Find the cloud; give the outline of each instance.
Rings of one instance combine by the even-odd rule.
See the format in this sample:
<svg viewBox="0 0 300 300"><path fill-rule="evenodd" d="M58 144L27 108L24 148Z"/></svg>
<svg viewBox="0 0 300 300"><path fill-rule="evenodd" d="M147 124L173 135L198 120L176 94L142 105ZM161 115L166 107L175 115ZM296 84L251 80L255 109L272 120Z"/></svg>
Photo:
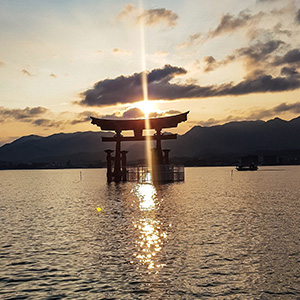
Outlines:
<svg viewBox="0 0 300 300"><path fill-rule="evenodd" d="M215 118L211 118L205 121L201 121L196 123L197 124L192 124L192 126L197 125L210 127L213 126L223 124L234 121L240 120L240 117L235 117L231 115L230 115L223 119L217 120Z"/></svg>
<svg viewBox="0 0 300 300"><path fill-rule="evenodd" d="M187 84L171 83L175 76L188 73L185 69L169 65L165 65L162 69L155 69L148 73L148 94L150 100L167 100L190 99L225 96L233 96L250 94L255 93L278 92L294 90L300 88L300 80L298 76L278 77L274 77L270 75L263 74L260 70L257 72L252 72L252 76L236 84L230 83L219 85L200 86L196 84ZM141 79L141 73L136 73L128 77L120 76L114 79L105 79L95 84L93 88L82 93L83 100L74 103L86 106L107 106L137 102L143 99Z"/></svg>
<svg viewBox="0 0 300 300"><path fill-rule="evenodd" d="M130 3L129 3L127 4L126 4L123 10L117 17L117 19L121 20L122 19L130 17L132 13L136 12L137 10L136 6Z"/></svg>
<svg viewBox="0 0 300 300"><path fill-rule="evenodd" d="M203 58L203 64L204 66L203 71L207 73L208 72L214 71L216 69L221 66L224 66L233 61L237 58L236 57L235 55L229 55L224 58L224 59L220 61L216 61L214 57L210 56L207 56Z"/></svg>
<svg viewBox="0 0 300 300"><path fill-rule="evenodd" d="M275 6L273 6L277 8L273 8L270 12L270 17L279 16L281 17L285 15L288 16L289 20L291 20L291 16L295 16L295 12L299 9L298 8L294 0L290 0L283 2L281 0L277 0L280 3L281 1L284 5L281 7L280 8ZM277 1L275 0L270 0L269 2L274 5L274 1Z"/></svg>
<svg viewBox="0 0 300 300"><path fill-rule="evenodd" d="M244 79L249 80L255 80L253 79L258 78L265 75L265 71L261 69L255 69L251 71L244 77Z"/></svg>
<svg viewBox="0 0 300 300"><path fill-rule="evenodd" d="M299 76L300 74L296 69L295 67L283 67L281 70L281 75L290 76Z"/></svg>
<svg viewBox="0 0 300 300"><path fill-rule="evenodd" d="M27 107L24 109L18 109L20 108L13 109L7 108L0 106L0 123L7 122L17 122L26 123L35 127L40 127L49 128L53 127L58 128L63 128L67 125L76 125L82 123L90 123L90 116L99 117L101 116L95 111L85 111L78 113L67 111L59 113L55 113L46 108L38 106L39 107Z"/></svg>
<svg viewBox="0 0 300 300"><path fill-rule="evenodd" d="M157 51L153 54L156 56L162 58L169 56L169 52L165 51Z"/></svg>
<svg viewBox="0 0 300 300"><path fill-rule="evenodd" d="M198 33L193 34L189 36L187 41L182 43L178 45L178 48L183 48L190 47L201 42L202 34L198 32Z"/></svg>
<svg viewBox="0 0 300 300"><path fill-rule="evenodd" d="M173 27L177 25L178 16L174 11L163 8L160 8L144 10L143 13L140 13L136 6L130 3L126 4L123 10L117 17L118 20L128 19L132 20L136 23L138 23L142 20L146 26L155 26L164 24L168 27Z"/></svg>
<svg viewBox="0 0 300 300"><path fill-rule="evenodd" d="M261 109L255 110L251 112L248 115L246 119L250 120L259 119L263 119L275 116L289 112L299 114L300 112L300 102L296 102L294 103L289 104L285 103L282 103L276 106L269 109Z"/></svg>
<svg viewBox="0 0 300 300"><path fill-rule="evenodd" d="M155 118L169 116L179 114L183 112L176 110L171 110L173 109L165 111L157 112L151 112L149 115L150 118Z"/></svg>
<svg viewBox="0 0 300 300"><path fill-rule="evenodd" d="M99 116L99 118L110 119L132 119L145 118L145 114L139 108L133 107L123 111L117 111L112 114ZM171 109L171 110L153 112L149 113L149 118L153 118L162 117L183 113L179 111Z"/></svg>
<svg viewBox="0 0 300 300"><path fill-rule="evenodd" d="M68 122L69 124L74 125L82 123L89 122L91 116L96 117L98 117L98 114L96 112L90 111L83 111L85 112L78 113L74 116L72 120Z"/></svg>
<svg viewBox="0 0 300 300"><path fill-rule="evenodd" d="M300 113L300 102L296 102L291 104L283 103L273 108L273 111L276 113L289 112Z"/></svg>
<svg viewBox="0 0 300 300"><path fill-rule="evenodd" d="M273 28L274 33L279 34L283 34L289 37L292 35L292 31L286 30L282 30L281 27L282 29L282 25L281 23L277 23Z"/></svg>
<svg viewBox="0 0 300 300"><path fill-rule="evenodd" d="M204 70L204 72L208 72L212 71L217 67L217 63L215 59L211 56L207 56L203 58L203 61L205 65Z"/></svg>
<svg viewBox="0 0 300 300"><path fill-rule="evenodd" d="M141 118L145 117L145 114L138 108L132 108L130 109L129 109L123 113L123 117L126 118Z"/></svg>
<svg viewBox="0 0 300 300"><path fill-rule="evenodd" d="M173 27L177 25L177 23L178 15L172 11L164 8L157 8L159 9L155 9L145 10L144 13L139 17L144 19L144 21L145 25L150 26L155 26L163 23L167 26L169 27Z"/></svg>
<svg viewBox="0 0 300 300"><path fill-rule="evenodd" d="M138 108L134 107L130 108L128 108L124 110L118 110L114 112L111 114L102 115L98 115L98 118L111 119L129 119L142 118L145 116L143 112ZM91 116L95 117L95 115L93 113Z"/></svg>
<svg viewBox="0 0 300 300"><path fill-rule="evenodd" d="M247 26L251 23L250 22L256 21L257 22L263 15L263 13L261 12L257 14L253 15L247 10L245 10L240 12L237 16L233 16L229 14L226 14L222 16L218 25L215 29L210 31L208 34L208 38L214 38L214 37L223 35L238 30Z"/></svg>
<svg viewBox="0 0 300 300"><path fill-rule="evenodd" d="M131 108L124 112L122 116L124 118L144 118L145 116L145 114L138 108ZM149 118L155 118L168 116L178 114L182 113L181 112L177 110L165 110L167 111L154 112L150 112L149 114Z"/></svg>
<svg viewBox="0 0 300 300"><path fill-rule="evenodd" d="M300 9L299 9L296 14L295 20L298 25L300 24Z"/></svg>
<svg viewBox="0 0 300 300"><path fill-rule="evenodd" d="M4 66L4 62L0 61L0 68Z"/></svg>
<svg viewBox="0 0 300 300"><path fill-rule="evenodd" d="M270 61L270 59L278 49L279 51L281 46L285 44L282 40L271 40L266 42L258 42L253 45L236 50L235 54L237 58L243 58L245 65L248 70L256 69L260 67L266 70L269 69L274 69L274 67Z"/></svg>
<svg viewBox="0 0 300 300"><path fill-rule="evenodd" d="M125 50L117 48L114 48L112 51L113 55L118 56L128 56L132 55L132 52L129 50Z"/></svg>
<svg viewBox="0 0 300 300"><path fill-rule="evenodd" d="M37 119L32 121L32 123L34 126L45 127L54 127L58 128L65 124L67 122L61 121L53 121L53 119L46 119L40 118L42 119Z"/></svg>
<svg viewBox="0 0 300 300"><path fill-rule="evenodd" d="M121 110L116 111L112 114L103 116L98 116L99 118L110 119L136 119L145 118L145 116L144 112L140 109L136 107L131 107L123 111L119 111ZM149 118L156 118L169 116L178 114L182 113L181 111L170 109L171 110L158 111L149 113Z"/></svg>
<svg viewBox="0 0 300 300"><path fill-rule="evenodd" d="M275 117L281 114L288 113L292 113L299 114L300 112L300 102L297 102L293 103L289 103L291 104L283 103L282 103L274 107L272 107L268 109L256 109L244 112L240 112L239 111L240 115L230 115L223 119L219 119L219 120L212 118L209 119L205 121L202 121L198 122L199 125L204 126L210 126L222 124L234 121L244 121L257 120L261 120L272 117Z"/></svg>
<svg viewBox="0 0 300 300"><path fill-rule="evenodd" d="M280 40L271 40L266 42L258 42L248 47L245 47L235 50L234 54L226 56L223 60L217 61L211 56L204 57L203 60L204 68L204 72L208 72L212 71L221 66L227 65L229 63L237 59L243 58L245 60L247 68L251 70L254 66L257 69L258 65L262 65L266 68L267 65L272 65L268 60L272 53L280 48L280 46L286 44Z"/></svg>
<svg viewBox="0 0 300 300"><path fill-rule="evenodd" d="M252 59L256 62L264 59L269 56L268 55L272 53L280 47L280 45L284 44L284 42L280 40L271 40L264 43L260 42L259 42L249 47L241 48L237 50L238 55L241 56L246 56Z"/></svg>
<svg viewBox="0 0 300 300"><path fill-rule="evenodd" d="M25 69L22 69L21 72L25 75L29 76L30 77L34 76L34 75L30 73L30 72Z"/></svg>
<svg viewBox="0 0 300 300"><path fill-rule="evenodd" d="M139 101L143 99L143 94L141 80L141 73L134 73L133 75L125 77L126 76L120 76L114 79L107 79L97 82L93 88L82 93L83 99L76 104L87 106L106 106L124 103L131 103ZM178 75L184 74L187 72L185 69L176 67L170 65L166 65L160 69L155 69L148 73L148 79L149 99L162 99L158 98L163 92L162 90L154 91L158 88L165 88L165 94L168 93L166 89L171 79Z"/></svg>
<svg viewBox="0 0 300 300"><path fill-rule="evenodd" d="M274 59L274 65L279 66L277 65L288 64L299 64L300 62L300 50L298 49L293 49L289 51L284 55L282 57L278 56Z"/></svg>
<svg viewBox="0 0 300 300"><path fill-rule="evenodd" d="M235 55L227 55L225 58L220 61L216 61L213 56L207 56L203 58L204 70L204 72L209 72L213 71L218 68L222 66L225 66L236 59L237 59L237 56Z"/></svg>
<svg viewBox="0 0 300 300"><path fill-rule="evenodd" d="M198 32L193 34L188 37L187 41L182 43L178 45L178 48L183 48L190 47L195 45L202 44L207 41L216 37L231 33L239 30L243 28L249 29L250 24L256 24L264 15L263 11L256 14L251 14L250 10L245 10L240 12L236 17L228 13L222 16L218 24L215 29L211 29L206 33L202 33Z"/></svg>
<svg viewBox="0 0 300 300"><path fill-rule="evenodd" d="M40 107L35 107L31 108L27 107L24 109L9 109L1 106L0 109L0 120L4 121L9 120L16 120L26 122L31 122L33 118L35 118L44 114L49 111L48 110L48 109L38 106Z"/></svg>
<svg viewBox="0 0 300 300"><path fill-rule="evenodd" d="M257 78L242 81L236 85L231 84L223 86L218 87L212 94L219 95L217 96L226 95L242 95L254 93L273 92L277 92L293 90L300 88L300 82L298 78L292 77L275 77L275 78L270 75L262 75Z"/></svg>
<svg viewBox="0 0 300 300"><path fill-rule="evenodd" d="M24 111L29 114L32 115L37 116L35 115L40 115L45 113L49 110L46 108L42 107L38 106L40 107L35 107L31 108L27 107L22 111Z"/></svg>
<svg viewBox="0 0 300 300"><path fill-rule="evenodd" d="M54 126L58 128L61 123L62 122L55 121L48 119L44 118L44 116L50 113L51 113L48 109L40 106L36 107L27 107L24 109L11 109L3 107L0 107L0 120L4 121L21 122L29 123L35 126L52 127Z"/></svg>
<svg viewBox="0 0 300 300"><path fill-rule="evenodd" d="M256 0L256 2L260 3L261 2L261 3L272 3L277 0ZM278 1L278 0L277 1Z"/></svg>

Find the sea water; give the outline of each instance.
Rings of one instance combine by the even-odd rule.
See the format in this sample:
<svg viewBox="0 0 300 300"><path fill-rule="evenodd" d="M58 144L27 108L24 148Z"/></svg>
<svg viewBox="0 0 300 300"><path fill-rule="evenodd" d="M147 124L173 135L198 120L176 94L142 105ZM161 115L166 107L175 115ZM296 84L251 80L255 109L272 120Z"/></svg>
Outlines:
<svg viewBox="0 0 300 300"><path fill-rule="evenodd" d="M106 184L106 169L96 169L0 171L0 299L300 299L300 166L282 166L277 167L261 167L258 171L239 172L230 167L196 168L186 168L185 181L161 185L141 184L134 182Z"/></svg>

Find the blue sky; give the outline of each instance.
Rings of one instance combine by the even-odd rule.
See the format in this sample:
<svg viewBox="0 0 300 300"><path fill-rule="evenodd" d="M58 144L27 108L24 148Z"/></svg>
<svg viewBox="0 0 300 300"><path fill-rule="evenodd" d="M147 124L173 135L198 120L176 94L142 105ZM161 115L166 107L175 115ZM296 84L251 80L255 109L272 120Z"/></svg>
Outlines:
<svg viewBox="0 0 300 300"><path fill-rule="evenodd" d="M89 115L101 117L141 117L135 101L143 100L139 78L143 68L142 58L145 54L145 63L149 78L149 98L154 105L154 117L190 110L189 120L175 130L182 134L195 125L209 126L232 121L280 118L290 119L300 115L300 78L299 74L300 60L299 42L300 22L300 0L277 0L173 1L56 1L50 0L36 1L11 1L1 0L0 5L0 121L1 125L0 145L24 135L34 134L47 135L58 132L97 130L89 122ZM145 40L143 54L141 43L141 21Z"/></svg>

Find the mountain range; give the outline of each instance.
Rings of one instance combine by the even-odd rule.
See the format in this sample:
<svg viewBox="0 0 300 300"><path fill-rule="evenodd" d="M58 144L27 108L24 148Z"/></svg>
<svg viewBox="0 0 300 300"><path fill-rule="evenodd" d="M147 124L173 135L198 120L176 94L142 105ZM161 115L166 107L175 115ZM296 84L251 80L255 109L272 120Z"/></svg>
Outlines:
<svg viewBox="0 0 300 300"><path fill-rule="evenodd" d="M272 155L284 157L296 161L300 158L300 117L287 121L277 118L267 121L252 121L232 122L221 125L208 127L196 126L183 135L179 135L176 141L163 141L163 148L171 149L170 157L175 162L184 162L188 165L189 161L199 164L236 164L239 158L244 155ZM24 136L8 144L3 145L0 149L0 162L2 166L21 164L33 164L37 166L51 165L56 166L105 166L105 149L114 149L114 143L102 143L101 136L113 136L111 132L94 132L59 133L46 137L34 135ZM135 162L143 160L146 147L143 142L122 143L122 149L128 151L128 161Z"/></svg>

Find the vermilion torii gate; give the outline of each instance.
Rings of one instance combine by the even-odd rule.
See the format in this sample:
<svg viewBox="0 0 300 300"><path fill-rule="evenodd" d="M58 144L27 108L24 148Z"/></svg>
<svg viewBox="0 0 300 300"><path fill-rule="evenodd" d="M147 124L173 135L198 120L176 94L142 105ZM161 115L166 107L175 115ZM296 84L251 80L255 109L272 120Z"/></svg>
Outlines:
<svg viewBox="0 0 300 300"><path fill-rule="evenodd" d="M152 169L159 170L159 166L165 166L169 164L168 156L169 150L162 150L161 140L177 139L177 134L166 134L162 133L162 128L168 128L177 127L178 123L186 121L189 111L184 113L167 117L144 119L104 119L91 117L91 123L96 125L103 130L115 131L116 133L114 137L102 137L102 142L116 142L115 157L112 156L113 150L106 150L107 158L107 181L110 182L114 181L115 182L126 181L126 155L127 151L121 151L121 142L136 141L142 141L147 139L156 140L156 148L152 150L154 155ZM153 129L157 132L152 136L143 136L143 129ZM121 131L131 130L134 132L134 136L121 136ZM164 181L162 176L158 172L156 175L158 181ZM114 168L112 171L112 161L114 161Z"/></svg>

